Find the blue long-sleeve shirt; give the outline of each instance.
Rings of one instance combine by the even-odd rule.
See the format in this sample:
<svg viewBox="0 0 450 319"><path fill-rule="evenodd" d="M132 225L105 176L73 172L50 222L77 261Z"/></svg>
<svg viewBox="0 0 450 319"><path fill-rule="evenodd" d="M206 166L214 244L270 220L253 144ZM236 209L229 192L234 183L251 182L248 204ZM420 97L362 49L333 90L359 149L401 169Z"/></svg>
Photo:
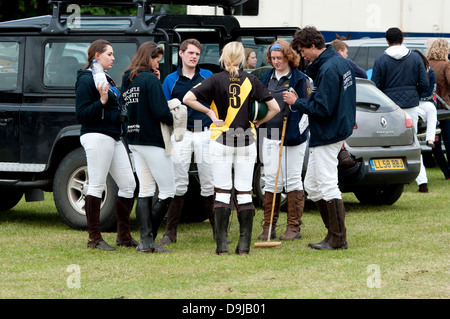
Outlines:
<svg viewBox="0 0 450 319"><path fill-rule="evenodd" d="M195 75L191 79L183 75L182 70L181 64L176 71L170 74L166 77L163 83L163 91L168 101L174 98L176 98L182 102L185 94L196 85L198 84L208 77L212 75L211 71L204 69L202 69L197 66ZM212 122L210 118L204 113L196 110L186 105L188 114L187 127L189 130L200 126L204 128L210 126ZM205 102L199 101L206 106L209 107Z"/></svg>

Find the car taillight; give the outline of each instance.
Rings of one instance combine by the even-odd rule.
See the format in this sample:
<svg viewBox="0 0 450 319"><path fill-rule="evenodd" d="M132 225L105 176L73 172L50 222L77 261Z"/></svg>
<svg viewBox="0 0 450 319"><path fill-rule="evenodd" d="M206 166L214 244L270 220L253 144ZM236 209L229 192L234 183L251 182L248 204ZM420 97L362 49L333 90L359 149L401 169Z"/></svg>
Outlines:
<svg viewBox="0 0 450 319"><path fill-rule="evenodd" d="M406 112L405 113L405 120L406 128L414 128L414 125L412 117Z"/></svg>
<svg viewBox="0 0 450 319"><path fill-rule="evenodd" d="M353 129L358 129L358 126L356 122L355 123Z"/></svg>

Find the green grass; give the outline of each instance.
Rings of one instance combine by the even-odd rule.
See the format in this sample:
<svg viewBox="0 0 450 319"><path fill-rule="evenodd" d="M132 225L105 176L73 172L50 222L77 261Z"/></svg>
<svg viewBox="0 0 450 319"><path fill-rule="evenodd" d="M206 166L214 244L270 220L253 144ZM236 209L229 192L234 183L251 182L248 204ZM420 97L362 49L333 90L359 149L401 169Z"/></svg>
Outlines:
<svg viewBox="0 0 450 319"><path fill-rule="evenodd" d="M52 200L52 194L47 194L44 202L27 203L22 200L14 209L0 214L0 299L7 299L65 299L114 298L137 299L261 299L346 298L377 299L430 298L447 299L449 295L449 231L450 181L446 181L439 169L428 169L430 194L417 193L417 184L407 185L401 199L392 206L361 206L352 194L344 194L349 249L342 251L316 251L307 247L307 243L321 241L325 233L319 214L309 201L303 217L302 235L304 239L292 242L283 242L281 246L272 248L252 248L248 256L235 255L217 256L209 222L179 225L178 242L169 246L172 252L168 254L143 254L128 248L119 248L113 252L98 251L86 248L87 232L72 230L61 221ZM238 221L233 211L229 236L231 240L230 252L234 251L238 237ZM67 271L70 264L79 267L80 288L71 288L72 278L77 274ZM261 233L262 210L258 210L254 221L253 240ZM281 236L286 224L286 214L281 214L278 231ZM140 238L134 212L132 216L133 237ZM115 243L116 233L104 233L104 238L111 244ZM380 288L370 288L373 277L379 273ZM377 266L378 273L370 270Z"/></svg>

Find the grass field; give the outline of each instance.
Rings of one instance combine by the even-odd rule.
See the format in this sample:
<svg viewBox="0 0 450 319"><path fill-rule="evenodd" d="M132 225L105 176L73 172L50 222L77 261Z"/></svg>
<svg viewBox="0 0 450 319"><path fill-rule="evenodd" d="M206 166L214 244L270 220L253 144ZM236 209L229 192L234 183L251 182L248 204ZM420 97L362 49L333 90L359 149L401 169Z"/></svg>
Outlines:
<svg viewBox="0 0 450 319"><path fill-rule="evenodd" d="M370 299L447 299L450 295L449 233L450 207L450 181L445 180L439 169L428 169L430 193L426 194L419 193L416 184L407 185L401 199L392 206L364 206L359 204L353 194L344 194L349 250L317 251L307 247L307 243L321 241L325 233L320 216L310 202L303 216L302 240L282 243L278 248L252 248L248 256L239 256L233 253L225 256L217 256L209 222L179 225L178 242L169 246L172 252L167 254L143 254L128 248L119 248L113 252L98 251L86 248L87 232L72 230L61 221L52 200L52 194L47 194L44 202L27 203L22 200L14 209L0 214L0 299L88 299L92 298L157 299ZM238 221L233 211L229 236L231 240L230 252L234 251L238 237ZM262 210L258 210L254 221L253 240L261 233ZM140 238L134 212L131 217L133 237ZM278 230L280 235L284 232L287 215L283 213L280 218ZM111 244L115 244L116 233L104 233L104 238Z"/></svg>

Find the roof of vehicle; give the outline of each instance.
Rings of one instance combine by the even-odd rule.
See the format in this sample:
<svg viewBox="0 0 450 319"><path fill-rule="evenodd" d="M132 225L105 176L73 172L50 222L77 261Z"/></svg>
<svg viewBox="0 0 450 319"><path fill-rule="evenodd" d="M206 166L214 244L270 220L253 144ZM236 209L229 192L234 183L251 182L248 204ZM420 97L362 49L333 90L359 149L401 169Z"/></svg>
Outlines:
<svg viewBox="0 0 450 319"><path fill-rule="evenodd" d="M372 46L387 46L387 42L385 38L360 38L362 39L348 40L343 41L348 45L354 47L371 44L369 45ZM423 37L405 37L404 40L404 44L407 45L413 45L422 46L422 45L425 47L434 40L438 39L437 38ZM450 44L450 39L446 38L449 42Z"/></svg>
<svg viewBox="0 0 450 319"><path fill-rule="evenodd" d="M151 33L157 28L163 28L170 29L179 27L204 28L212 27L210 28L220 28L230 35L232 30L241 27L238 21L233 15L216 16L194 15L182 15L148 14L142 5L148 2L145 0L134 0L131 4L129 0L126 5L138 5L138 11L136 15L104 15L100 16L90 15L84 15L80 16L81 26L80 25L75 28L71 28L68 24L71 15L65 14L65 10L61 8L61 1L50 1L54 6L52 15L47 15L3 22L0 22L0 33L29 32L34 32L53 35L62 34L103 31L120 32L134 35ZM217 5L229 5L231 6L243 3L248 0L234 0L220 1L216 0L211 3ZM102 3L98 6L107 6L111 3L118 5L125 1L96 1ZM89 3L91 6L95 1L70 0L63 5L75 2L80 4ZM190 1L182 0L170 1L170 3L185 3ZM209 1L197 1L195 5L205 4ZM152 1L152 3L166 3L169 1ZM114 24L108 24L104 22L114 20Z"/></svg>

